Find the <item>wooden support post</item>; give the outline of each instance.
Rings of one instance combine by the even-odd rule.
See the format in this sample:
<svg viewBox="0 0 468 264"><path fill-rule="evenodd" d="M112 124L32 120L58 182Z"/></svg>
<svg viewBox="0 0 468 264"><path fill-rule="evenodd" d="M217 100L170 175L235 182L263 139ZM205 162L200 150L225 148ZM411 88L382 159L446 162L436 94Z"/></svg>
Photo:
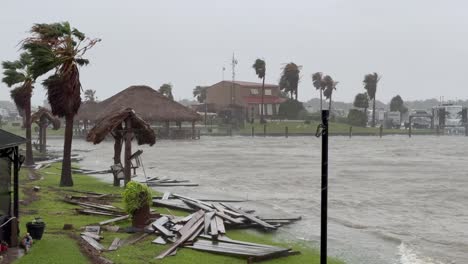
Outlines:
<svg viewBox="0 0 468 264"><path fill-rule="evenodd" d="M124 169L124 181L125 185L129 182L131 181L131 163L130 158L132 153L131 152L131 143L133 135L133 133L131 127L131 121L128 117L125 121L125 151L124 155L125 157L124 164L125 162Z"/></svg>
<svg viewBox="0 0 468 264"><path fill-rule="evenodd" d="M436 125L436 135L439 136L440 134L439 125Z"/></svg>
<svg viewBox="0 0 468 264"><path fill-rule="evenodd" d="M170 136L170 121L166 121L165 123L166 137L169 138Z"/></svg>
<svg viewBox="0 0 468 264"><path fill-rule="evenodd" d="M43 153L43 134L42 136L43 132L42 125L43 124L39 123L39 128L38 126L39 130L39 152L42 153Z"/></svg>
<svg viewBox="0 0 468 264"><path fill-rule="evenodd" d="M349 128L349 138L353 137L352 136L352 131L353 127L351 125Z"/></svg>
<svg viewBox="0 0 468 264"><path fill-rule="evenodd" d="M254 127L252 124L251 131L251 135L253 138L255 134L254 133Z"/></svg>
<svg viewBox="0 0 468 264"><path fill-rule="evenodd" d="M409 129L408 134L411 139L412 133L412 125L410 121L409 125Z"/></svg>
<svg viewBox="0 0 468 264"><path fill-rule="evenodd" d="M266 136L266 124L264 124L263 127L263 132L265 138Z"/></svg>
<svg viewBox="0 0 468 264"><path fill-rule="evenodd" d="M379 131L379 135L381 139L382 138L383 132L383 125L380 125Z"/></svg>
<svg viewBox="0 0 468 264"><path fill-rule="evenodd" d="M285 137L288 138L289 131L288 130L288 126L286 126L285 129Z"/></svg>
<svg viewBox="0 0 468 264"><path fill-rule="evenodd" d="M19 218L19 172L20 166L19 153L19 149L17 145L15 148L14 146L13 169L14 169L13 174L13 213L14 217Z"/></svg>
<svg viewBox="0 0 468 264"><path fill-rule="evenodd" d="M192 140L196 139L195 138L195 121L192 121Z"/></svg>

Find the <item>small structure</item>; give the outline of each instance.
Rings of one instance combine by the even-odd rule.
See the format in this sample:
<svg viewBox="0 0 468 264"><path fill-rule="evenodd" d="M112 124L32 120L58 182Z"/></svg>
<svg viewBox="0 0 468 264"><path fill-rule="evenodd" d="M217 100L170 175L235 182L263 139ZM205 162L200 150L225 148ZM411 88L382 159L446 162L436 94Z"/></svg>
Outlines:
<svg viewBox="0 0 468 264"><path fill-rule="evenodd" d="M19 171L25 157L19 154L19 145L26 143L27 140L24 138L0 129L0 241L7 241L10 246L14 247L18 245L18 228L19 206ZM13 187L11 191L11 186Z"/></svg>
<svg viewBox="0 0 468 264"><path fill-rule="evenodd" d="M126 185L131 179L131 142L133 138L136 138L138 145L147 144L151 146L155 144L156 140L156 136L155 133L148 123L143 120L133 109L128 108L126 109L117 111L109 114L96 122L96 124L90 131L87 136L87 141L98 144L104 140L108 134L113 136L115 141L114 146L114 164L121 164L120 155L121 157L122 142L125 142L124 163L124 181ZM119 180L114 177L114 185L119 185Z"/></svg>
<svg viewBox="0 0 468 264"><path fill-rule="evenodd" d="M112 113L129 108L133 109L141 118L152 125L159 123L163 124L164 128L158 131L158 137L167 138L195 138L197 134L195 130L195 122L202 120L202 117L193 110L181 104L170 99L148 86L140 85L136 86L131 86L109 98L94 105L87 102L81 106L77 116L77 120L94 122ZM190 131L186 131L182 129L182 122L191 122L192 127ZM178 128L172 132L170 128L171 123L175 123Z"/></svg>
<svg viewBox="0 0 468 264"><path fill-rule="evenodd" d="M54 130L56 130L60 129L60 119L54 116L51 112L51 111L45 108L41 107L39 107L38 111L35 112L31 117L31 122L33 122L37 124L39 128L39 151L42 153L46 153L47 132L47 128L48 128L50 124Z"/></svg>

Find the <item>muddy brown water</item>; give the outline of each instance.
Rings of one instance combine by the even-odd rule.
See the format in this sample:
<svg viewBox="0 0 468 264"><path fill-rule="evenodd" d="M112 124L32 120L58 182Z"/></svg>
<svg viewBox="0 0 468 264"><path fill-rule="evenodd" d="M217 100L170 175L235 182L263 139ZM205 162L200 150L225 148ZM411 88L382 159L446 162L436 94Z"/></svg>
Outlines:
<svg viewBox="0 0 468 264"><path fill-rule="evenodd" d="M377 137L330 137L329 222L329 253L352 264L433 264L468 263L468 138L459 136L448 137L422 136L410 138L403 136L387 136L381 139ZM152 147L142 146L145 170L148 177L154 176L185 179L199 183L200 187L158 188L159 191L172 191L199 198L238 198L249 199L241 206L257 210L261 215L272 216L287 214L304 216L303 220L280 229L278 233L282 239L303 240L310 245L318 246L320 227L320 139L313 137L272 138L228 137L205 137L197 141L160 141ZM80 140L74 140L74 150L85 157L80 166L91 169L106 169L112 162L113 142L105 142L96 146ZM62 140L50 140L53 149L60 150ZM111 176L96 175L109 182L113 181Z"/></svg>

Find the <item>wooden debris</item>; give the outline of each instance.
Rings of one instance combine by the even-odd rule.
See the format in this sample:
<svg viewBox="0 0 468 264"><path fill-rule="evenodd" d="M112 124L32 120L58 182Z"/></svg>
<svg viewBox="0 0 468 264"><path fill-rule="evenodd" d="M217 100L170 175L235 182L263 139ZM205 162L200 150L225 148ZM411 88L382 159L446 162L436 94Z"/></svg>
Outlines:
<svg viewBox="0 0 468 264"><path fill-rule="evenodd" d="M111 219L100 222L99 223L100 226L104 225L108 225L108 224L117 222L122 221L128 219L129 219L130 215L123 215L125 216L121 216Z"/></svg>
<svg viewBox="0 0 468 264"><path fill-rule="evenodd" d="M84 232L95 234L95 235L99 235L100 234L100 230L101 230L100 226L86 226L84 230Z"/></svg>
<svg viewBox="0 0 468 264"><path fill-rule="evenodd" d="M269 224L266 222L257 218L256 217L246 213L239 209L237 209L227 204L223 203L222 204L222 205L233 211L238 213L242 215L249 220L262 226L266 229L277 229L277 227Z"/></svg>
<svg viewBox="0 0 468 264"><path fill-rule="evenodd" d="M175 234L163 226L169 221L169 218L165 216L164 216L162 217L161 217L157 220L151 224L151 225L163 235L167 237L173 237L174 235Z"/></svg>
<svg viewBox="0 0 468 264"><path fill-rule="evenodd" d="M84 232L80 234L91 238L92 238L97 241L101 240L103 237L98 235L94 233L88 232Z"/></svg>
<svg viewBox="0 0 468 264"><path fill-rule="evenodd" d="M168 200L171 194L170 192L165 192L162 198L162 200Z"/></svg>
<svg viewBox="0 0 468 264"><path fill-rule="evenodd" d="M95 249L99 251L103 251L105 248L98 242L92 238L85 235L81 235L81 238L84 240L91 246Z"/></svg>
<svg viewBox="0 0 468 264"><path fill-rule="evenodd" d="M204 221L204 215L203 211L198 211L192 218L180 231L181 237L170 247L162 252L157 258L157 259L161 259L169 255L174 251L181 245L197 232L201 232L201 228Z"/></svg>
<svg viewBox="0 0 468 264"><path fill-rule="evenodd" d="M167 243L165 239L163 237L159 236L151 242L154 244L164 245L168 244Z"/></svg>
<svg viewBox="0 0 468 264"><path fill-rule="evenodd" d="M107 225L102 227L104 228L104 229L110 232L114 232L114 233L119 231L120 227L118 226L113 226Z"/></svg>
<svg viewBox="0 0 468 264"><path fill-rule="evenodd" d="M119 238L115 238L112 243L109 247L108 250L110 251L114 251L116 250L120 247L121 243L121 239Z"/></svg>

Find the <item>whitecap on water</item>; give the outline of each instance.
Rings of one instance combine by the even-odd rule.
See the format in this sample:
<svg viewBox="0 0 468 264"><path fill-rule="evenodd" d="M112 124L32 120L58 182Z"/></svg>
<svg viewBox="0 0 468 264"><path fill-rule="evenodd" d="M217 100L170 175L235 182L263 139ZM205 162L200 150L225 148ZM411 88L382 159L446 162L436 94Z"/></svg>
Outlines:
<svg viewBox="0 0 468 264"><path fill-rule="evenodd" d="M447 264L442 262L434 260L431 258L421 256L420 253L410 247L404 243L401 243L398 247L400 258L400 262L397 264Z"/></svg>

